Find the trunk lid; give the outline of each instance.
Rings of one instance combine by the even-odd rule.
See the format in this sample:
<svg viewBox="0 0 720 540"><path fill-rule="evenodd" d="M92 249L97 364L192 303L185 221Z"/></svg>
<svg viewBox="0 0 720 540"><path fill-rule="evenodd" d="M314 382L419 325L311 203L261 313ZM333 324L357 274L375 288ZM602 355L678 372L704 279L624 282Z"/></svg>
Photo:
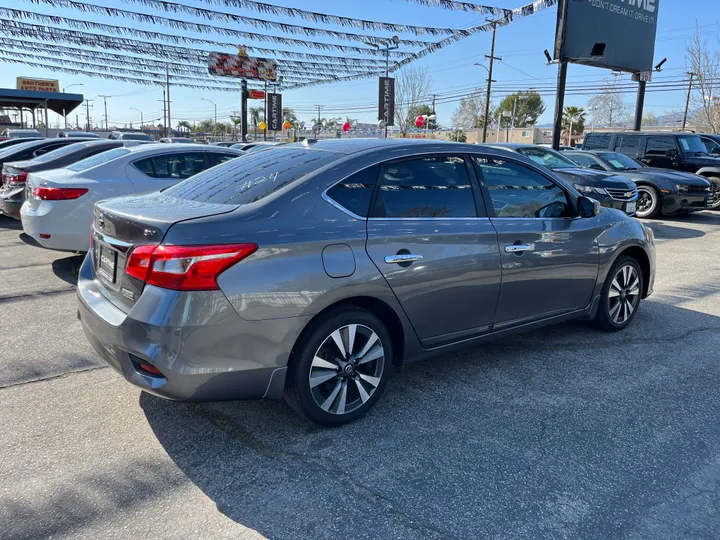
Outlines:
<svg viewBox="0 0 720 540"><path fill-rule="evenodd" d="M100 289L106 298L123 311L130 311L142 292L145 283L128 275L125 271L128 256L135 247L142 245L155 245L160 244L171 226L179 222L226 213L236 209L236 205L205 203L165 196L160 191L147 194L116 198L96 203L94 210L92 255L96 281L100 284Z"/></svg>

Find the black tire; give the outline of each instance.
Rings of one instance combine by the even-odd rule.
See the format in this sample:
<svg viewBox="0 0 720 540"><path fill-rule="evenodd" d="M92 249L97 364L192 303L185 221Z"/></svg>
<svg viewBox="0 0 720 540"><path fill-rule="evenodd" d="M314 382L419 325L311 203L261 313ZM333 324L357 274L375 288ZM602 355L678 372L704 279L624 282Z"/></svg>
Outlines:
<svg viewBox="0 0 720 540"><path fill-rule="evenodd" d="M716 210L720 210L720 177L706 177L707 180L711 182L714 186L714 200L709 209Z"/></svg>
<svg viewBox="0 0 720 540"><path fill-rule="evenodd" d="M285 399L293 410L310 421L325 426L338 426L357 420L368 412L382 395L392 371L393 350L391 336L382 321L372 313L358 307L347 307L329 312L317 320L305 331L296 344L291 355L285 388ZM344 350L348 348L350 325L357 325L353 341L352 355L346 353L344 357L331 335L339 331ZM318 358L327 364L337 364L336 371L317 364ZM378 342L380 346L381 357L363 363L361 359L378 355ZM317 381L327 376L332 378L311 387L311 376ZM364 356L360 356L368 342L373 343ZM332 398L326 409L322 407ZM343 410L352 406L356 407L349 411ZM377 339L372 339L373 332Z"/></svg>
<svg viewBox="0 0 720 540"><path fill-rule="evenodd" d="M600 303L598 310L593 322L596 327L609 332L619 331L627 327L634 318L639 308L643 292L643 277L642 270L636 259L626 256L619 256L608 273L605 283L602 289ZM620 271L628 266L633 268L636 274L637 284L631 278L629 283L623 283L619 279L620 291L626 292L620 296L611 296L611 288L616 291L614 282ZM627 318L619 321L615 318L619 312L614 311L617 302L629 302L632 308ZM635 295L628 294L628 290L633 290L636 284L637 290ZM627 306L620 306L620 313L626 313L622 310L628 310Z"/></svg>
<svg viewBox="0 0 720 540"><path fill-rule="evenodd" d="M638 185L638 194L637 207L635 217L642 218L654 218L661 212L661 201L659 192L654 187L647 185ZM649 205L645 207L645 201L647 201Z"/></svg>

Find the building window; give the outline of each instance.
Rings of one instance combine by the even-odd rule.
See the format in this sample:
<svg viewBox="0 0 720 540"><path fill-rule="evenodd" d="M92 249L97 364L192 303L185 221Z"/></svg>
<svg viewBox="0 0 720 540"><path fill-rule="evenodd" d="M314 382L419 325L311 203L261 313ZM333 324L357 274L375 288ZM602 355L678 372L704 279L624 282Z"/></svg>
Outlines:
<svg viewBox="0 0 720 540"><path fill-rule="evenodd" d="M530 136L530 131L526 130L524 131L522 131L522 137L526 138Z"/></svg>

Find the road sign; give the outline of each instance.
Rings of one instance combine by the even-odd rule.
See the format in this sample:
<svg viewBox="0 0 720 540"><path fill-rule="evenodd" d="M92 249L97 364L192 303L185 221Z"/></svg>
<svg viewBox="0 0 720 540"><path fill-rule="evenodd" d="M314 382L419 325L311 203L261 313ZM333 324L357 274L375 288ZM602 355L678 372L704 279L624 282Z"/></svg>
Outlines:
<svg viewBox="0 0 720 540"><path fill-rule="evenodd" d="M651 82L652 80L652 72L648 71L642 71L644 72L634 73L632 75L632 80L636 82Z"/></svg>
<svg viewBox="0 0 720 540"><path fill-rule="evenodd" d="M248 97L251 99L264 99L265 97L265 92L260 90L250 90L248 93Z"/></svg>

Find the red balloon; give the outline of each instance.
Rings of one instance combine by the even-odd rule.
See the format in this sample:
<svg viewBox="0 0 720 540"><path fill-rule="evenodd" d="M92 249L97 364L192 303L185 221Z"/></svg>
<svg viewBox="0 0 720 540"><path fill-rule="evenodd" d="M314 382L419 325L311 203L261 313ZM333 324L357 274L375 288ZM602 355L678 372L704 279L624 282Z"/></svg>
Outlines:
<svg viewBox="0 0 720 540"><path fill-rule="evenodd" d="M416 117L415 121L415 125L419 128L423 126L425 122L425 119L423 118L424 117L420 115Z"/></svg>
<svg viewBox="0 0 720 540"><path fill-rule="evenodd" d="M349 122L345 122L342 127L342 129L344 132L348 132L350 130L351 126Z"/></svg>

